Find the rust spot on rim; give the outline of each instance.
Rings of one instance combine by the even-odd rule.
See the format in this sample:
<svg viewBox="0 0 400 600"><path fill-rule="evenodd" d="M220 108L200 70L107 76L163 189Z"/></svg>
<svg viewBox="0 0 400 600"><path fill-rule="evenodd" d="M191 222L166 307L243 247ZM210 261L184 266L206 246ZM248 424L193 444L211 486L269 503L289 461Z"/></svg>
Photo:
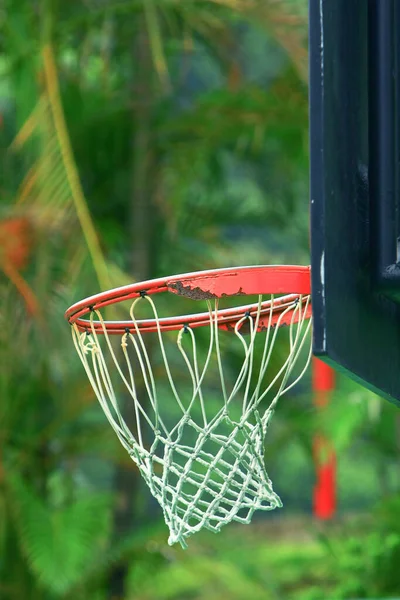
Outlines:
<svg viewBox="0 0 400 600"><path fill-rule="evenodd" d="M236 293L232 293L228 294L224 293L221 294L221 297L242 296L247 295L243 290L241 286L238 291Z"/></svg>
<svg viewBox="0 0 400 600"><path fill-rule="evenodd" d="M167 286L175 290L177 294L195 300L212 299L218 297L211 292L203 290L199 287L192 288L189 286L184 286L181 281L177 281L169 284Z"/></svg>

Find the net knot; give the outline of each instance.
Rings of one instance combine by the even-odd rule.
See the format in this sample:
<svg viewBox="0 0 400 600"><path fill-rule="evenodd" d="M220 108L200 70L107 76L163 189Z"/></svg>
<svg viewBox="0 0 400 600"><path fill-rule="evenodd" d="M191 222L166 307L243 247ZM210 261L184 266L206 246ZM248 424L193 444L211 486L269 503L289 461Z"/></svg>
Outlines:
<svg viewBox="0 0 400 600"><path fill-rule="evenodd" d="M84 334L83 335L84 339L82 339L82 348L85 355L92 354L96 354L100 353L100 349L97 344L95 340L90 337L90 334L86 333Z"/></svg>

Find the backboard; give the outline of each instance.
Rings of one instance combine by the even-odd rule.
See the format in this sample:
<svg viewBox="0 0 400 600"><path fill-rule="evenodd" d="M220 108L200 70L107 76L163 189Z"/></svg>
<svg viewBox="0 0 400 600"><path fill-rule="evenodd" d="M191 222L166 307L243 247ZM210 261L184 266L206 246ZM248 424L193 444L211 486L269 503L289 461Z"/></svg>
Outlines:
<svg viewBox="0 0 400 600"><path fill-rule="evenodd" d="M395 302L400 296L400 269L397 252L399 183L400 99L400 3L394 0L310 0L310 116L312 289L314 324L313 352L334 367L343 370L364 385L395 402L400 403L400 305Z"/></svg>

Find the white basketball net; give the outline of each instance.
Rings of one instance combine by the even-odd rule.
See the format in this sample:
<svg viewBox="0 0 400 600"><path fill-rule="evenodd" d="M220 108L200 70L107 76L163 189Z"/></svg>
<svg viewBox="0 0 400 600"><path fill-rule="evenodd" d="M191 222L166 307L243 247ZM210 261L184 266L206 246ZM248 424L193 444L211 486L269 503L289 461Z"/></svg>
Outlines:
<svg viewBox="0 0 400 600"><path fill-rule="evenodd" d="M163 509L165 521L170 531L169 544L179 543L186 548L186 538L204 528L217 532L230 521L249 523L255 510L270 510L283 505L274 491L264 465L264 443L267 427L278 399L295 385L306 371L311 356L310 323L307 313L310 300L309 296L299 296L282 310L275 326L271 327L275 298L271 296L269 326L259 332L262 296L255 316L244 315L231 332L223 332L231 341L239 344L244 358L236 376L232 377L230 364L225 359L218 322L218 301L207 301L209 316L209 328L193 329L186 326L172 334L162 333L159 325L156 334L141 333L134 311L138 302L149 302L157 323L159 319L153 299L147 295L133 301L130 311L132 321L131 332L120 336L109 336L100 311L92 311L87 333L80 333L76 325L71 328L76 349L103 410L119 439L137 465L151 492ZM287 339L288 350L278 366L273 351L280 334ZM129 403L124 402L124 410L134 411L130 418L131 430L122 415L122 403L118 401L117 395L130 397ZM150 335L156 336L158 357L154 365L154 346L149 350L146 337ZM93 324L95 318L101 322L102 334L97 333ZM280 327L283 318L291 317L289 327ZM188 381L183 391L178 391L181 379ZM175 348L166 338L175 337ZM205 329L209 334L204 351ZM213 401L208 401L212 389ZM201 348L205 354L200 361Z"/></svg>

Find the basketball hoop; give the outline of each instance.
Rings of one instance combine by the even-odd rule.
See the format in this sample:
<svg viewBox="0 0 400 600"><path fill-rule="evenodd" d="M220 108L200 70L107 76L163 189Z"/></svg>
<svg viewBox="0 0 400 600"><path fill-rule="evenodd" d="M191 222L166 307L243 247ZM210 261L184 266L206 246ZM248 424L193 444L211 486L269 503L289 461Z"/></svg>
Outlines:
<svg viewBox="0 0 400 600"><path fill-rule="evenodd" d="M267 428L278 399L295 385L306 371L311 357L310 327L311 323L310 267L288 266L254 266L213 270L161 278L131 285L98 294L75 304L66 311L75 346L101 407L119 439L137 465L153 495L161 505L170 532L169 543L179 543L186 548L186 538L204 528L217 532L230 521L249 523L255 510L270 510L283 505L274 491L264 465L264 442ZM160 317L153 296L167 292L192 299L194 305L204 302L207 310L183 316ZM129 301L130 319L107 322L101 312L106 306ZM222 300L237 296L258 296L258 302L221 308ZM224 356L229 352L241 353L240 365L234 375ZM152 318L138 319L137 314L143 302L151 309ZM121 395L129 397L131 404L122 408ZM282 344L286 338L286 355L280 359ZM121 413L132 411L129 419ZM280 350L277 364L275 348Z"/></svg>

